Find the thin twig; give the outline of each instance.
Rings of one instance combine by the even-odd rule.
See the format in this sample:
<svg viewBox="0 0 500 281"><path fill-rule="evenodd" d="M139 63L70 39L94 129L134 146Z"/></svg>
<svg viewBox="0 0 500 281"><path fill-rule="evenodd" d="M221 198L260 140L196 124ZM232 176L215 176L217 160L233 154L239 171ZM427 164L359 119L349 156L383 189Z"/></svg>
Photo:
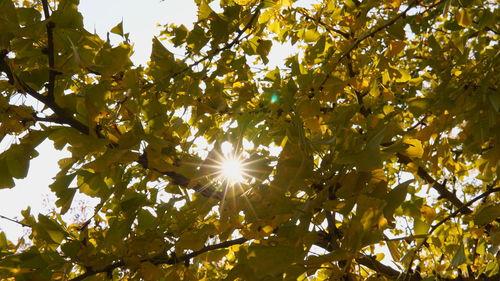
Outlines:
<svg viewBox="0 0 500 281"><path fill-rule="evenodd" d="M24 227L32 227L28 225L16 220L6 217L2 215L0 215L0 218L3 219L7 220L20 225Z"/></svg>
<svg viewBox="0 0 500 281"><path fill-rule="evenodd" d="M250 28L258 17L262 4L259 4L256 9L248 23L244 26L244 28L239 31L238 32L236 36L231 42L227 43L222 47L214 50L208 54L199 59L177 72L172 75L171 78L175 78L175 77L205 61L215 56L221 52L225 50L229 49L239 42L239 40L244 33Z"/></svg>
<svg viewBox="0 0 500 281"><path fill-rule="evenodd" d="M400 19L405 16L409 10L420 2L416 0L408 5L406 9L393 18L380 26L375 28L361 37L355 40L351 47L344 51L340 57L336 61L333 65L336 65L352 52L353 50L357 48L359 44L368 38L373 36L377 33L383 30L397 22ZM317 89L323 88L326 83L331 76L329 72L325 77L322 82ZM445 0L441 0L428 7L427 7L426 11L441 4Z"/></svg>
<svg viewBox="0 0 500 281"><path fill-rule="evenodd" d="M467 208L477 201L491 194L496 192L500 192L500 187L498 188L492 188L487 190L478 196L474 198L452 213L437 223L432 226L427 234L423 239L417 246L409 262L407 270L405 274L405 280L408 280L409 274L410 269L411 271L411 266L418 252L422 246L425 243L435 230L447 221L455 217L462 212Z"/></svg>
<svg viewBox="0 0 500 281"><path fill-rule="evenodd" d="M303 16L307 19L311 21L315 21L321 25L328 31L331 33L335 33L340 35L344 38L347 39L349 38L349 34L338 29L332 27L326 23L324 22L318 17L318 19L313 18L304 8L298 8L297 11Z"/></svg>

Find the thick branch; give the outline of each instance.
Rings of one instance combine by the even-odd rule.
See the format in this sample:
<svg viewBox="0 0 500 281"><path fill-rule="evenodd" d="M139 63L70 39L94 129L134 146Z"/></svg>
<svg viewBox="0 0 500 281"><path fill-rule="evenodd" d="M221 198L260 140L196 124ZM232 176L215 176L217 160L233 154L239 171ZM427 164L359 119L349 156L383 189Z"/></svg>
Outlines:
<svg viewBox="0 0 500 281"><path fill-rule="evenodd" d="M398 271L390 267L383 264L375 259L375 258L364 255L363 256L356 258L356 262L373 270L391 279L396 279L401 273Z"/></svg>
<svg viewBox="0 0 500 281"><path fill-rule="evenodd" d="M197 256L210 251L218 249L230 247L230 246L242 244L249 240L243 237L242 237L236 239L223 242L214 245L210 245L186 255L178 257L172 256L164 259L162 258L153 258L141 260L141 262L148 262L152 263L156 265L172 265L185 262ZM126 265L123 261L119 261L104 268L99 270L93 271L88 271L83 274L69 280L70 281L80 281L91 276L101 273L111 273L115 269L122 267Z"/></svg>
<svg viewBox="0 0 500 281"><path fill-rule="evenodd" d="M455 217L465 209L467 208L477 201L488 196L489 195L493 193L500 192L500 187L496 188L489 189L478 196L474 198L455 211L431 227L429 232L427 236L428 237L440 226L445 222Z"/></svg>
<svg viewBox="0 0 500 281"><path fill-rule="evenodd" d="M15 86L19 92L27 94L36 99L44 104L54 112L58 117L63 122L84 134L88 134L89 130L87 126L74 118L71 114L67 113L64 109L57 105L54 100L47 96L42 95L29 86L24 81L20 80L11 68L7 61L6 53L1 51L0 56L0 70L6 73L9 79L9 83Z"/></svg>
<svg viewBox="0 0 500 281"><path fill-rule="evenodd" d="M473 212L467 207L463 208L464 204L456 195L448 190L445 185L440 183L436 180L423 168L419 166L418 169L417 174L429 184L433 188L439 193L441 197L445 198L448 200L464 214L469 214ZM397 155L400 163L404 164L408 164L413 161L408 157L399 153Z"/></svg>
<svg viewBox="0 0 500 281"><path fill-rule="evenodd" d="M362 265L386 277L391 280L400 280L401 276L403 276L403 273L397 270L378 261L373 257L360 253L359 253L355 260L359 265ZM328 234L324 232L319 232L318 235L319 240L314 244L330 252L333 250L330 244L326 239L328 239ZM459 276L455 278L443 278L439 276L430 277L430 279L434 280L453 281L464 280L464 276ZM470 279L474 280L489 281L498 280L500 273L490 277L486 277L477 279ZM418 273L413 274L408 274L407 280L423 280ZM468 202L471 204L480 199L475 197L474 202ZM488 194L496 191L490 190ZM487 196L483 194L479 197Z"/></svg>

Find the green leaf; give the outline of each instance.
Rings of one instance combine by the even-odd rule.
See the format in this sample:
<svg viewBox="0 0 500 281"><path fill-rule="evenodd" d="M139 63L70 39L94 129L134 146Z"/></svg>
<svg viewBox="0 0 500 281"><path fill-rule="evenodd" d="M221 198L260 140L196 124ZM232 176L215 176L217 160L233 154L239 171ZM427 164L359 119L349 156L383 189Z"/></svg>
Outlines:
<svg viewBox="0 0 500 281"><path fill-rule="evenodd" d="M414 235L427 235L429 230L431 226L430 224L417 218L413 218L414 220L414 224L413 228L414 232ZM416 243L419 244L423 243L424 239L425 238L420 238L415 240L418 242Z"/></svg>
<svg viewBox="0 0 500 281"><path fill-rule="evenodd" d="M393 219L393 215L395 211L404 201L406 197L406 195L408 191L408 187L413 180L412 178L412 180L408 180L400 184L394 188L389 192L385 198L387 204L384 209L384 215L388 220L392 221Z"/></svg>
<svg viewBox="0 0 500 281"><path fill-rule="evenodd" d="M132 224L135 218L135 216L130 215L123 219L113 219L109 228L103 241L103 244L109 247L110 247L116 244L116 242L121 240L126 237L131 230Z"/></svg>
<svg viewBox="0 0 500 281"><path fill-rule="evenodd" d="M131 52L130 46L122 44L118 46L113 48L105 45L98 53L95 58L94 65L95 70L105 76L110 76L115 74L120 71L122 71L128 66L132 64L129 57Z"/></svg>
<svg viewBox="0 0 500 281"><path fill-rule="evenodd" d="M392 257L394 261L399 262L402 258L400 250L396 241L387 241L387 246Z"/></svg>
<svg viewBox="0 0 500 281"><path fill-rule="evenodd" d="M303 263L304 265L311 266L320 266L325 263L327 263L344 260L348 259L351 255L349 252L343 249L337 249L327 254L316 256L309 256Z"/></svg>
<svg viewBox="0 0 500 281"><path fill-rule="evenodd" d="M108 198L111 193L111 191L108 187L100 173L92 173L87 171L80 170L78 173L77 182L79 190L82 193L92 197L98 197L103 199Z"/></svg>
<svg viewBox="0 0 500 281"><path fill-rule="evenodd" d="M200 4L198 6L198 20L204 20L208 18L213 11L206 1L204 0L202 0Z"/></svg>
<svg viewBox="0 0 500 281"><path fill-rule="evenodd" d="M9 171L9 170L6 159L4 158L0 158L0 189L7 188L11 188L15 186L15 184L13 179Z"/></svg>
<svg viewBox="0 0 500 281"><path fill-rule="evenodd" d="M145 231L156 228L156 226L157 218L147 210L141 209L138 213L137 217L138 223L138 229L142 231Z"/></svg>
<svg viewBox="0 0 500 281"><path fill-rule="evenodd" d="M51 16L51 20L55 22L56 26L59 28L63 28L74 29L83 28L83 16L79 13L78 8L79 0L61 0L58 5L57 9Z"/></svg>
<svg viewBox="0 0 500 281"><path fill-rule="evenodd" d="M20 179L24 178L27 176L29 168L29 164L32 157L37 155L36 151L30 146L20 144L22 145L12 145L9 150L5 152L5 160L8 165L8 169L12 177Z"/></svg>
<svg viewBox="0 0 500 281"><path fill-rule="evenodd" d="M10 40L16 37L17 30L19 29L19 24L14 3L10 0L0 0L0 31L1 29L0 36L0 50L4 50L10 49Z"/></svg>
<svg viewBox="0 0 500 281"><path fill-rule="evenodd" d="M229 251L228 249L218 249L216 250L210 251L198 256L197 259L198 257L201 261L208 262L217 262L219 261L230 252Z"/></svg>
<svg viewBox="0 0 500 281"><path fill-rule="evenodd" d="M18 8L16 11L18 16L19 24L23 25L25 26L34 24L41 21L41 15L39 11L34 8Z"/></svg>
<svg viewBox="0 0 500 281"><path fill-rule="evenodd" d="M256 276L262 277L268 275L284 271L294 259L294 251L293 247L281 245L274 246L260 245L256 244L252 244L248 249L247 256L248 261L248 265L254 270Z"/></svg>
<svg viewBox="0 0 500 281"><path fill-rule="evenodd" d="M68 188L68 187L74 179L76 175L76 173L65 175L60 175L56 176L54 183L49 186L52 191L55 192L58 199L56 202L56 206L61 207L61 214L65 214L69 209L73 200L75 194L77 189L75 188Z"/></svg>
<svg viewBox="0 0 500 281"><path fill-rule="evenodd" d="M488 224L494 220L500 217L500 204L491 204L493 205L489 205L485 206L478 210L473 219L475 224L479 226L482 226Z"/></svg>
<svg viewBox="0 0 500 281"><path fill-rule="evenodd" d="M110 32L121 36L123 37L124 33L123 32L123 20L115 26L110 30Z"/></svg>
<svg viewBox="0 0 500 281"><path fill-rule="evenodd" d="M37 223L36 228L37 228L39 232L45 232L50 238L54 243L59 244L68 236L68 233L62 229L60 225L50 218L44 215L39 214L38 218L39 222Z"/></svg>
<svg viewBox="0 0 500 281"><path fill-rule="evenodd" d="M463 243L462 243L455 253L451 261L451 265L450 265L453 269L466 262L467 259L466 259L464 247Z"/></svg>
<svg viewBox="0 0 500 281"><path fill-rule="evenodd" d="M266 64L270 61L269 60L267 57L271 49L272 45L272 41L268 40L261 40L258 45L256 50L257 54L259 54L264 64Z"/></svg>

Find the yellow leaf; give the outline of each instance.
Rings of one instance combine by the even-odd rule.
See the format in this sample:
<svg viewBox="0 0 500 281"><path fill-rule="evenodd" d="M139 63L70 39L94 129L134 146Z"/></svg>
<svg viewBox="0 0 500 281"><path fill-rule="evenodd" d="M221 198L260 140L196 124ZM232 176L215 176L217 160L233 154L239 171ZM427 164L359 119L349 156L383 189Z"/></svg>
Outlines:
<svg viewBox="0 0 500 281"><path fill-rule="evenodd" d="M377 253L376 256L376 260L378 261L382 261L384 259L385 255L384 253Z"/></svg>
<svg viewBox="0 0 500 281"><path fill-rule="evenodd" d="M404 143L410 146L402 153L405 155L409 157L414 157L421 158L423 154L424 151L423 148L421 141L417 139L406 139L408 140L404 140Z"/></svg>
<svg viewBox="0 0 500 281"><path fill-rule="evenodd" d="M236 0L235 2L239 5L245 5L249 4L252 0Z"/></svg>
<svg viewBox="0 0 500 281"><path fill-rule="evenodd" d="M278 3L279 6L282 7L290 7L291 5L291 1L289 0L279 0Z"/></svg>
<svg viewBox="0 0 500 281"><path fill-rule="evenodd" d="M371 176L370 181L372 184L376 184L383 181L387 181L387 178L385 174L383 169L375 169L371 171Z"/></svg>
<svg viewBox="0 0 500 281"><path fill-rule="evenodd" d="M469 13L466 9L461 9L456 15L456 20L458 24L459 25L463 27L467 27L472 24L472 18Z"/></svg>
<svg viewBox="0 0 500 281"><path fill-rule="evenodd" d="M160 268L149 262L142 262L141 267L142 277L147 281L154 281L162 279L165 274Z"/></svg>
<svg viewBox="0 0 500 281"><path fill-rule="evenodd" d="M387 246L392 257L394 261L399 262L401 259L401 253L400 253L398 245L396 241L387 241Z"/></svg>
<svg viewBox="0 0 500 281"><path fill-rule="evenodd" d="M436 213L434 209L431 207L427 205L422 205L421 209L420 207L420 212L422 216L427 220L425 221L432 222L435 217L436 217Z"/></svg>
<svg viewBox="0 0 500 281"><path fill-rule="evenodd" d="M404 41L394 40L395 41L391 41L387 50L385 54L390 57L394 57L398 55L404 49L405 45L406 45Z"/></svg>
<svg viewBox="0 0 500 281"><path fill-rule="evenodd" d="M273 233L271 232L275 229L271 226L269 225L267 225L263 227L262 230L264 233L268 234Z"/></svg>
<svg viewBox="0 0 500 281"><path fill-rule="evenodd" d="M399 69L399 70L401 77L397 79L396 78L396 82L406 82L410 80L411 78L411 76L408 70L403 69Z"/></svg>
<svg viewBox="0 0 500 281"><path fill-rule="evenodd" d="M275 20L273 23L268 26L269 31L274 32L272 33L279 34L280 32L280 25L279 21Z"/></svg>
<svg viewBox="0 0 500 281"><path fill-rule="evenodd" d="M390 6L395 9L398 9L400 6L402 2L402 0L391 0L390 2Z"/></svg>

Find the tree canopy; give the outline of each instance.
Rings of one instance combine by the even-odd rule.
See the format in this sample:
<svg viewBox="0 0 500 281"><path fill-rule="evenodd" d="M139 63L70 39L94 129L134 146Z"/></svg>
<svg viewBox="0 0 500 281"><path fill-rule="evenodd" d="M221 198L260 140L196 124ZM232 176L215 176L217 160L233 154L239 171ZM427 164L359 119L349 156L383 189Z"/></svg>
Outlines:
<svg viewBox="0 0 500 281"><path fill-rule="evenodd" d="M60 169L49 188L57 195L57 213L35 216L25 209L18 223L31 230L23 244L8 240L0 233L0 279L5 280L445 280L498 280L500 236L499 171L500 146L499 35L500 11L497 1L461 0L324 0L306 4L293 0L196 0L198 18L191 29L171 22L152 41L152 53L148 65L134 65L130 59L134 47L121 23L109 31L123 41L117 45L84 29L78 0L40 1L0 0L0 136L15 139L0 155L0 188L15 188L15 179L25 178L40 143L48 138L56 149L67 149L72 155L59 161ZM92 216L80 223L65 218L77 193L98 199ZM269 54L274 45L291 44L296 51L276 67L269 67ZM232 169L229 176L222 172L224 165ZM234 151L223 154L229 143ZM239 165L244 175L235 176Z"/></svg>

